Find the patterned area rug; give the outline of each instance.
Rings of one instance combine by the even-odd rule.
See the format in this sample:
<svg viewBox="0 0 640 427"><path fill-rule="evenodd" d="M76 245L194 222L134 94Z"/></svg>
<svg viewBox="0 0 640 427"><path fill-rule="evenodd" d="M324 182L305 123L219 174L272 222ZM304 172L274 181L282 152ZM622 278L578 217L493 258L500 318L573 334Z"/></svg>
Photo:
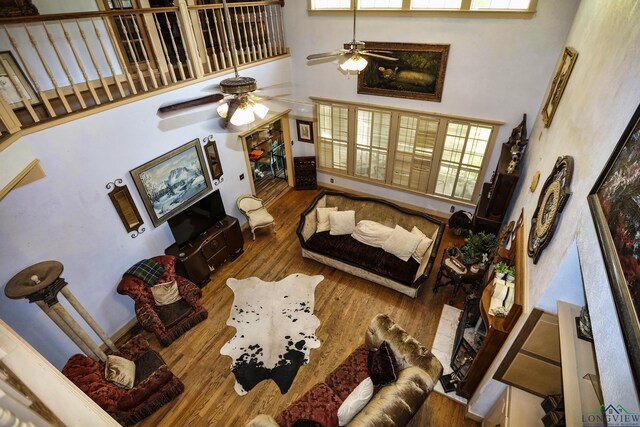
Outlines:
<svg viewBox="0 0 640 427"><path fill-rule="evenodd" d="M311 349L320 347L320 342L314 334L320 324L319 320L313 313L315 299L314 295L316 286L325 278L321 275L309 276L302 274L293 274L277 282L265 282L255 277L239 280L231 278L227 280L227 285L233 290L235 297L227 325L236 328L236 335L222 347L220 354L230 356L233 360L231 369L236 379L235 390L240 395L244 395L260 382L267 379L274 379L283 395L288 391L300 367L308 362Z"/></svg>

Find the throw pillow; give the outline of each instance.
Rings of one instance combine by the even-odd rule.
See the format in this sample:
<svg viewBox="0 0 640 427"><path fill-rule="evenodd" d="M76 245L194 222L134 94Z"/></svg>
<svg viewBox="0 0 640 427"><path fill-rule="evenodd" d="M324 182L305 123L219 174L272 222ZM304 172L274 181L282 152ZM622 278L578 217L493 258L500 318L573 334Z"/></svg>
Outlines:
<svg viewBox="0 0 640 427"><path fill-rule="evenodd" d="M397 379L397 363L394 354L389 345L385 340L377 350L370 351L368 355L368 367L369 373L374 385L384 385L394 381Z"/></svg>
<svg viewBox="0 0 640 427"><path fill-rule="evenodd" d="M156 285L151 287L151 291L153 295L155 302L157 306L162 306L171 304L181 299L176 281L174 279L173 281Z"/></svg>
<svg viewBox="0 0 640 427"><path fill-rule="evenodd" d="M355 228L355 210L349 210L347 211L341 211L329 212L330 230L330 235L341 235L352 234Z"/></svg>
<svg viewBox="0 0 640 427"><path fill-rule="evenodd" d="M105 378L109 381L121 388L128 389L133 387L135 379L135 363L132 361L119 356L112 355L108 355L105 367Z"/></svg>
<svg viewBox="0 0 640 427"><path fill-rule="evenodd" d="M149 259L145 259L140 261L127 270L124 274L129 274L137 277L143 281L150 286L153 286L163 274L165 269L161 264Z"/></svg>
<svg viewBox="0 0 640 427"><path fill-rule="evenodd" d="M363 409L372 398L374 391L374 385L371 378L368 377L360 383L348 397L344 401L338 410L338 420L339 426L345 426Z"/></svg>
<svg viewBox="0 0 640 427"><path fill-rule="evenodd" d="M412 258L416 260L419 263L421 263L424 256L433 242L433 240L425 235L424 233L415 226L414 226L410 233L417 235L421 240L416 249L412 255Z"/></svg>
<svg viewBox="0 0 640 427"><path fill-rule="evenodd" d="M360 220L357 224L355 229L351 236L356 240L373 247L380 248L393 231L393 228L385 226L374 221L368 220Z"/></svg>
<svg viewBox="0 0 640 427"><path fill-rule="evenodd" d="M324 427L320 423L313 420L305 419L300 419L298 420L292 424L292 427Z"/></svg>
<svg viewBox="0 0 640 427"><path fill-rule="evenodd" d="M332 212L338 211L338 207L331 207L327 208L316 208L317 225L316 232L320 232L329 231L331 227L329 220L329 213Z"/></svg>
<svg viewBox="0 0 640 427"><path fill-rule="evenodd" d="M382 248L383 250L396 256L405 262L408 261L416 249L421 240L419 237L406 230L399 225L397 225L387 240L383 243Z"/></svg>

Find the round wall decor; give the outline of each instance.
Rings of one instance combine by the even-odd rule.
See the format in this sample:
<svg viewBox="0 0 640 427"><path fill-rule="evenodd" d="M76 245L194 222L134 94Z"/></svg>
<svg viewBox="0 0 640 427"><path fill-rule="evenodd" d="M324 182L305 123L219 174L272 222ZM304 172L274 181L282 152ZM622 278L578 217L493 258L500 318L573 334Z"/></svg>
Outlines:
<svg viewBox="0 0 640 427"><path fill-rule="evenodd" d="M557 159L552 172L543 185L536 209L533 215L532 220L531 229L529 233L528 246L528 255L533 258L534 265L536 264L543 249L547 246L554 234L560 215L567 200L571 194L570 185L573 172L573 158L570 156L562 156Z"/></svg>

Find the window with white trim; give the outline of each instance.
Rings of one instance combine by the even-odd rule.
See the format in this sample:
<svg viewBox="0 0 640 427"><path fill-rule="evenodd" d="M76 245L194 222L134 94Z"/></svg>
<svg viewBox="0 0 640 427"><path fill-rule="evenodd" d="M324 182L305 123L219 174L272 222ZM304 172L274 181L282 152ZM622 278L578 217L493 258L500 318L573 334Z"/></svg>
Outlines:
<svg viewBox="0 0 640 427"><path fill-rule="evenodd" d="M351 9L351 0L311 0L311 8L315 10L334 9Z"/></svg>
<svg viewBox="0 0 640 427"><path fill-rule="evenodd" d="M389 113L366 109L357 108L357 131L355 159L355 175L361 177L366 177L378 181L384 181L386 177L386 167L390 136L391 114Z"/></svg>
<svg viewBox="0 0 640 427"><path fill-rule="evenodd" d="M403 5L403 0L358 0L358 9L401 9Z"/></svg>
<svg viewBox="0 0 640 427"><path fill-rule="evenodd" d="M489 12L497 13L506 16L518 17L525 13L531 14L536 11L537 0L410 0L308 0L308 7L310 11L321 11L325 12L352 10L356 7L360 10L372 13L389 11L393 13L402 12L426 13L435 11L456 12L463 12L470 16L481 16Z"/></svg>
<svg viewBox="0 0 640 427"><path fill-rule="evenodd" d="M323 167L343 171L347 171L348 113L348 108L344 106L323 104L318 106L319 142L319 167Z"/></svg>
<svg viewBox="0 0 640 427"><path fill-rule="evenodd" d="M472 202L479 193L487 166L485 160L498 127L497 123L426 114L393 108L315 100L318 126L317 156L319 169L412 192L440 197L455 201Z"/></svg>

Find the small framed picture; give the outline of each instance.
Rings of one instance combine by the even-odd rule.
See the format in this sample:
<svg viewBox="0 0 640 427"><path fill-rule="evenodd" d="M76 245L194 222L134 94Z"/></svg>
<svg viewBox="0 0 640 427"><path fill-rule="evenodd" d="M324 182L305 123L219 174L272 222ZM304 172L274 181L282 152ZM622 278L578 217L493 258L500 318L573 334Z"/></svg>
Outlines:
<svg viewBox="0 0 640 427"><path fill-rule="evenodd" d="M311 121L300 120L296 120L298 139L299 141L313 143L313 122Z"/></svg>
<svg viewBox="0 0 640 427"><path fill-rule="evenodd" d="M12 109L24 107L23 99L32 105L38 104L40 101L33 88L22 70L17 63L13 55L10 51L2 51L0 54L0 96L2 96Z"/></svg>

